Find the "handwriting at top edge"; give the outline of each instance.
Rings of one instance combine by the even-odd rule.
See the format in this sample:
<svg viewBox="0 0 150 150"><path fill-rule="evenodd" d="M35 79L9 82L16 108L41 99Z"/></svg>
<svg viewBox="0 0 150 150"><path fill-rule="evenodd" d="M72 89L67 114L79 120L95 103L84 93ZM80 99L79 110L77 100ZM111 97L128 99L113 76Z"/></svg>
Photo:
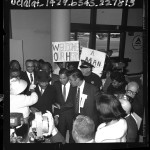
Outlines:
<svg viewBox="0 0 150 150"><path fill-rule="evenodd" d="M113 6L117 7L116 6L120 7L124 6L133 7L135 4L135 0L99 0L99 4L98 5L98 1L90 0L84 0L84 2L81 0L76 1L72 0L71 1L67 0L46 0L44 4L40 2L40 0L11 0L11 5L13 6L17 5L15 6L26 7L48 7L53 6L51 7L56 6L68 6L72 7L77 6L88 6L92 7L103 6L109 7L108 6L114 7Z"/></svg>

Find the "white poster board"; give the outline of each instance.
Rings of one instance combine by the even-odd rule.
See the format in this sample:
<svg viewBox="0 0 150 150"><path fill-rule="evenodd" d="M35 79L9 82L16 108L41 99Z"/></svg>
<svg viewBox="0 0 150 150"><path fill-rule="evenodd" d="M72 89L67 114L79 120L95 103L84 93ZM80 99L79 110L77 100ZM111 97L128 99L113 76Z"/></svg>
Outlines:
<svg viewBox="0 0 150 150"><path fill-rule="evenodd" d="M24 69L24 57L23 52L23 48L22 44L23 46L23 41L21 40L10 39L10 62L11 60L15 60L19 61L20 65L22 69L23 71Z"/></svg>
<svg viewBox="0 0 150 150"><path fill-rule="evenodd" d="M102 73L105 61L106 53L91 49L83 47L82 50L79 63L79 67L81 64L81 60L84 60L90 63L94 66L93 71L95 73L99 76L101 77L101 73Z"/></svg>
<svg viewBox="0 0 150 150"><path fill-rule="evenodd" d="M75 61L79 61L79 41L66 41L64 42L52 42L52 50L53 58L53 62L68 62Z"/></svg>

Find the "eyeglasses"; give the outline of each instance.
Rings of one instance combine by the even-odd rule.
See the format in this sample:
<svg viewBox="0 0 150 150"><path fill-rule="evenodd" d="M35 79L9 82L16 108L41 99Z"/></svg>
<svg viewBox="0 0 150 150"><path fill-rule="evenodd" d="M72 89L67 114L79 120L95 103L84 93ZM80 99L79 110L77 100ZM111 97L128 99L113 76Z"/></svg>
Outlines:
<svg viewBox="0 0 150 150"><path fill-rule="evenodd" d="M126 90L127 93L134 95L135 95L139 92L134 92L130 90Z"/></svg>

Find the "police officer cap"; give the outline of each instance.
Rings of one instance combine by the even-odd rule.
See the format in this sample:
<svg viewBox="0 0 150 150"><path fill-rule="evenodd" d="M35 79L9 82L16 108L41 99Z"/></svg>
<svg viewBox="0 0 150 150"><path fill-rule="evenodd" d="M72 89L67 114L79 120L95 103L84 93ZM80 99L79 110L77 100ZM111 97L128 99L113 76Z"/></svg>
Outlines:
<svg viewBox="0 0 150 150"><path fill-rule="evenodd" d="M87 62L83 60L81 60L82 65L81 63L80 68L90 68L94 67L92 64Z"/></svg>

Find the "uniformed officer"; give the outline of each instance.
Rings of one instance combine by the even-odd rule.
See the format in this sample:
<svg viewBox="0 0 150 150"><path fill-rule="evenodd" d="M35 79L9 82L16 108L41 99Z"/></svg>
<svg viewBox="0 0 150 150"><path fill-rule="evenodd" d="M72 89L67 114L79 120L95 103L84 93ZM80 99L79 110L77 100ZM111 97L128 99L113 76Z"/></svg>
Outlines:
<svg viewBox="0 0 150 150"><path fill-rule="evenodd" d="M91 64L83 60L81 60L82 64L81 63L80 68L86 82L92 84L96 86L100 89L101 89L102 83L101 78L96 74L92 72L92 70L94 66Z"/></svg>

